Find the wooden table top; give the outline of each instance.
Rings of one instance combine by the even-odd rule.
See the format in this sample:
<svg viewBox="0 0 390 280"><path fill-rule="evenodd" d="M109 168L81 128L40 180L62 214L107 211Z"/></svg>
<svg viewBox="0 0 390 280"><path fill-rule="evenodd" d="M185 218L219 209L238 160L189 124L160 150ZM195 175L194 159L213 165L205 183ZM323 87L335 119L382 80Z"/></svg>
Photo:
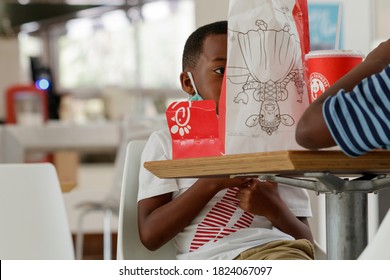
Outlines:
<svg viewBox="0 0 390 280"><path fill-rule="evenodd" d="M144 167L155 175L161 178L191 178L211 176L262 174L270 174L291 175L298 176L310 172L327 172L335 174L353 174L372 173L383 174L390 173L390 151L376 151L370 152L362 156L354 158L349 157L339 150L322 150L318 151L302 150L288 150L284 151L265 152L242 154L227 155L212 157L206 157L156 161L145 162Z"/></svg>

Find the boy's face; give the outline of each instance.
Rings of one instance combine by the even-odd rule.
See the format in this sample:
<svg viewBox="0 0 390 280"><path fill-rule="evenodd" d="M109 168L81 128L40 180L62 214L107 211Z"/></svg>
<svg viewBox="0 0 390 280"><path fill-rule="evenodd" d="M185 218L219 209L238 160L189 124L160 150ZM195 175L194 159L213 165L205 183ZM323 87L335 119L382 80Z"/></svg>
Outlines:
<svg viewBox="0 0 390 280"><path fill-rule="evenodd" d="M191 71L193 75L195 83L200 95L206 100L214 100L216 103L218 113L218 106L225 69L227 61L227 35L222 34L220 35L214 35L208 36L205 40L202 54L201 54L196 68Z"/></svg>

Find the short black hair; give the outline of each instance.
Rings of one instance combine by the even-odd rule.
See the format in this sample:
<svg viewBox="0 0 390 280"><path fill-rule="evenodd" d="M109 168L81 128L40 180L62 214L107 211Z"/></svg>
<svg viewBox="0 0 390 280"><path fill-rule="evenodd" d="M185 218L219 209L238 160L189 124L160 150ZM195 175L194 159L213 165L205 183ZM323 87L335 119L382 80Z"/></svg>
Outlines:
<svg viewBox="0 0 390 280"><path fill-rule="evenodd" d="M227 34L228 26L228 21L220 21L212 23L200 27L191 34L188 38L185 44L183 52L182 61L182 70L184 71L185 69L190 70L195 68L198 62L200 55L203 51L203 47L205 39L210 35L214 35Z"/></svg>

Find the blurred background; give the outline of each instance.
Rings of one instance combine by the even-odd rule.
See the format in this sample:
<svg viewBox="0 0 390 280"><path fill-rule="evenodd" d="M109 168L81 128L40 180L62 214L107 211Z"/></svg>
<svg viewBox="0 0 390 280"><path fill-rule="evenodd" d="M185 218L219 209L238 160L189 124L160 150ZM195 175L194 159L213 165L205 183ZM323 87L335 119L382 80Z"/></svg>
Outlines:
<svg viewBox="0 0 390 280"><path fill-rule="evenodd" d="M64 102L53 102L59 106L58 112L49 112L51 118L61 117L81 122L90 119L95 120L103 118L115 119L144 110L148 114L153 114L155 110L164 110L167 101L165 97L180 97L178 75L181 65L181 52L184 41L190 32L196 27L214 20L226 19L228 7L228 0L29 0L0 0L0 122L5 122L5 89L13 83L27 83L38 77L49 77L53 87L54 95ZM334 31L335 20L332 16L331 4L343 3L342 47L358 49L365 53L380 40L389 37L389 33L387 16L390 10L390 2L385 0L309 0L312 32L312 41L314 48L325 41L327 36ZM153 97L140 107L132 108L134 99L140 95ZM328 10L320 4L330 5Z"/></svg>
<svg viewBox="0 0 390 280"><path fill-rule="evenodd" d="M187 98L181 91L179 82L182 48L187 37L197 27L213 21L227 19L229 0L0 0L0 124L7 124L7 111L6 92L13 85L33 84L48 92L47 121L77 124L115 123L130 119L158 117L164 113L168 104L174 100ZM389 20L390 0L309 0L312 48L321 48L325 42L332 42L336 23L334 19L339 3L343 4L341 48L352 49L367 53L381 41L390 37ZM115 165L117 150L115 146L112 150L91 153L85 152L63 156L57 166L62 166L75 183L75 188L64 194L72 233L77 232L77 218L81 211L75 206L86 200L104 200L116 179ZM100 213L94 213L83 226L86 234L85 258L102 258L102 218ZM376 206L387 210L390 206L380 196ZM321 231L320 222L314 222L314 231ZM115 231L117 226L114 218L112 225L115 246ZM30 118L24 122L30 124L36 122ZM320 243L322 237L318 234Z"/></svg>

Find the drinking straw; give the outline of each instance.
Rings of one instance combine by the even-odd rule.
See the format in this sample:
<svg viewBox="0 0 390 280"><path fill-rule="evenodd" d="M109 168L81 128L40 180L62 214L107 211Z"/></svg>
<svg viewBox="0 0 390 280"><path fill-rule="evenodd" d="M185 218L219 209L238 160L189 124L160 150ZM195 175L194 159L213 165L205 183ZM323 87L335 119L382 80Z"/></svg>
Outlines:
<svg viewBox="0 0 390 280"><path fill-rule="evenodd" d="M340 39L341 28L342 12L342 5L341 1L339 1L338 10L338 15L337 22L336 33L335 46L335 50L337 50L339 49Z"/></svg>

